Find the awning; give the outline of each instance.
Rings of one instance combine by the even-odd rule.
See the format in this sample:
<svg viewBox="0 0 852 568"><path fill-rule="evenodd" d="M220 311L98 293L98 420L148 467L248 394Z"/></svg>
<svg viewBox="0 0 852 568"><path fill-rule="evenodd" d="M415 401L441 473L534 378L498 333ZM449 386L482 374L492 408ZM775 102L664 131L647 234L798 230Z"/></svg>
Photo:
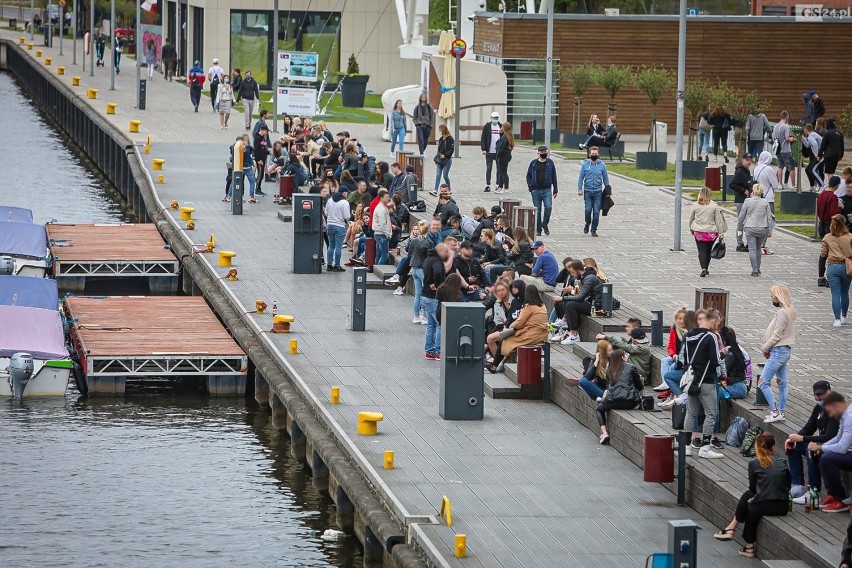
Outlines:
<svg viewBox="0 0 852 568"><path fill-rule="evenodd" d="M28 352L36 359L63 359L69 357L65 346L64 333L60 314L58 310L50 310L38 308L0 305L0 357L8 357L18 352Z"/></svg>
<svg viewBox="0 0 852 568"><path fill-rule="evenodd" d="M12 222L0 222L0 255L10 255L35 259L44 259L47 254L47 239L44 225Z"/></svg>
<svg viewBox="0 0 852 568"><path fill-rule="evenodd" d="M33 223L33 215L30 209L0 205L0 222Z"/></svg>
<svg viewBox="0 0 852 568"><path fill-rule="evenodd" d="M58 293L56 280L51 279L9 275L0 275L0 305L9 306L18 306L58 310Z"/></svg>

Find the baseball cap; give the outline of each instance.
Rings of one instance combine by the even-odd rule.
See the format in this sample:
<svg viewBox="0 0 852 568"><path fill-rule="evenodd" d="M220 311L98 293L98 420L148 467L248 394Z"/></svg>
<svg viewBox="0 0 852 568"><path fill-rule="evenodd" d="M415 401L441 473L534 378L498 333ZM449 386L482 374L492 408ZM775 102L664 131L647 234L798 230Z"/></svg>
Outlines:
<svg viewBox="0 0 852 568"><path fill-rule="evenodd" d="M493 215L498 215L502 213L502 208L498 205L492 206L491 213Z"/></svg>
<svg viewBox="0 0 852 568"><path fill-rule="evenodd" d="M544 245L543 241L539 240L537 240L533 243L532 248L534 250L535 250L543 246L545 246Z"/></svg>
<svg viewBox="0 0 852 568"><path fill-rule="evenodd" d="M642 340L646 338L646 333L641 328L637 328L632 330L630 334L633 339Z"/></svg>
<svg viewBox="0 0 852 568"><path fill-rule="evenodd" d="M814 394L824 394L831 389L829 381L823 380L818 380L813 385L813 390Z"/></svg>
<svg viewBox="0 0 852 568"><path fill-rule="evenodd" d="M545 145L543 145L538 147L538 152L546 152L549 150L547 146Z"/></svg>
<svg viewBox="0 0 852 568"><path fill-rule="evenodd" d="M500 117L499 113L495 111L491 113L491 118L495 118L499 119Z"/></svg>
<svg viewBox="0 0 852 568"><path fill-rule="evenodd" d="M841 178L840 177L835 175L831 177L828 183L829 188L830 187L837 187L839 186L841 182Z"/></svg>
<svg viewBox="0 0 852 568"><path fill-rule="evenodd" d="M214 58L213 60L213 64L219 64L219 60L218 58Z"/></svg>
<svg viewBox="0 0 852 568"><path fill-rule="evenodd" d="M742 157L742 159L754 160L754 156L753 155L749 153L745 153Z"/></svg>
<svg viewBox="0 0 852 568"><path fill-rule="evenodd" d="M472 242L468 240L464 240L460 245L460 248L473 248L473 244Z"/></svg>

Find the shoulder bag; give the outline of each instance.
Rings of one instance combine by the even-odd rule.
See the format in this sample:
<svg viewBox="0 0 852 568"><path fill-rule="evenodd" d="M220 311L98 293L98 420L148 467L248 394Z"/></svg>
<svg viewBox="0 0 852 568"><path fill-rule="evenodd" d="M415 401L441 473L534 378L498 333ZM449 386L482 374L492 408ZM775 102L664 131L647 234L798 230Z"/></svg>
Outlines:
<svg viewBox="0 0 852 568"><path fill-rule="evenodd" d="M681 378L679 386L681 387L682 391L690 395L697 396L700 392L700 387L709 369L710 364L706 367L700 381L696 383L692 363L692 358L689 354L688 350L685 346L685 354L687 362L687 367ZM708 332L701 338L696 346L696 350L710 333Z"/></svg>
<svg viewBox="0 0 852 568"><path fill-rule="evenodd" d="M726 251L726 245L724 241L720 236L716 241L711 250L711 259L721 259L725 257Z"/></svg>

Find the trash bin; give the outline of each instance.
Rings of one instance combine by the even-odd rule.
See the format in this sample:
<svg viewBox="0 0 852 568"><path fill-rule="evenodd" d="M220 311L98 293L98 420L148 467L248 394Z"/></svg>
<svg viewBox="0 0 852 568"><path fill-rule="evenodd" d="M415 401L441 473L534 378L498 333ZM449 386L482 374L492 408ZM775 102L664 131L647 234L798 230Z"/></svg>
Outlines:
<svg viewBox="0 0 852 568"><path fill-rule="evenodd" d="M721 168L717 166L713 167L705 167L705 186L714 191L721 189Z"/></svg>
<svg viewBox="0 0 852 568"><path fill-rule="evenodd" d="M520 139L527 140L531 140L533 131L533 121L521 121L520 128Z"/></svg>
<svg viewBox="0 0 852 568"><path fill-rule="evenodd" d="M730 292L722 288L711 288L695 288L695 310L713 308L719 311L723 319L722 325L729 325L729 298Z"/></svg>
<svg viewBox="0 0 852 568"><path fill-rule="evenodd" d="M656 483L672 483L674 480L674 454L673 450L674 436L670 435L646 435L644 439L644 481Z"/></svg>
<svg viewBox="0 0 852 568"><path fill-rule="evenodd" d="M291 201L294 193L294 177L289 175L279 175L279 194L278 196L279 200L286 203Z"/></svg>
<svg viewBox="0 0 852 568"><path fill-rule="evenodd" d="M539 345L518 346L517 353L517 383L521 385L537 385L542 383L542 347Z"/></svg>

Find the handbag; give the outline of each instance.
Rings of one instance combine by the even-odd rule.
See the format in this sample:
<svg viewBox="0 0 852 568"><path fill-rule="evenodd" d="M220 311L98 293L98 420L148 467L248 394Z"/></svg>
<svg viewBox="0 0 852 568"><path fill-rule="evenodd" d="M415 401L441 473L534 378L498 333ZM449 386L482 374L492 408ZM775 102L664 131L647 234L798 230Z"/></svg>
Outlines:
<svg viewBox="0 0 852 568"><path fill-rule="evenodd" d="M708 122L704 116L701 116L699 123L699 129L704 132L707 133L711 131L712 127Z"/></svg>
<svg viewBox="0 0 852 568"><path fill-rule="evenodd" d="M642 395L641 398L640 409L644 411L653 411L655 403L654 396L648 395Z"/></svg>
<svg viewBox="0 0 852 568"><path fill-rule="evenodd" d="M682 430L684 429L686 413L686 404L675 404L672 408L672 428L676 430Z"/></svg>
<svg viewBox="0 0 852 568"><path fill-rule="evenodd" d="M441 158L440 156L442 156L440 154L436 154L433 159L433 162L438 165L443 165L446 160L445 158Z"/></svg>
<svg viewBox="0 0 852 568"><path fill-rule="evenodd" d="M711 250L711 259L724 259L726 252L726 246L724 240L720 237L713 246Z"/></svg>

